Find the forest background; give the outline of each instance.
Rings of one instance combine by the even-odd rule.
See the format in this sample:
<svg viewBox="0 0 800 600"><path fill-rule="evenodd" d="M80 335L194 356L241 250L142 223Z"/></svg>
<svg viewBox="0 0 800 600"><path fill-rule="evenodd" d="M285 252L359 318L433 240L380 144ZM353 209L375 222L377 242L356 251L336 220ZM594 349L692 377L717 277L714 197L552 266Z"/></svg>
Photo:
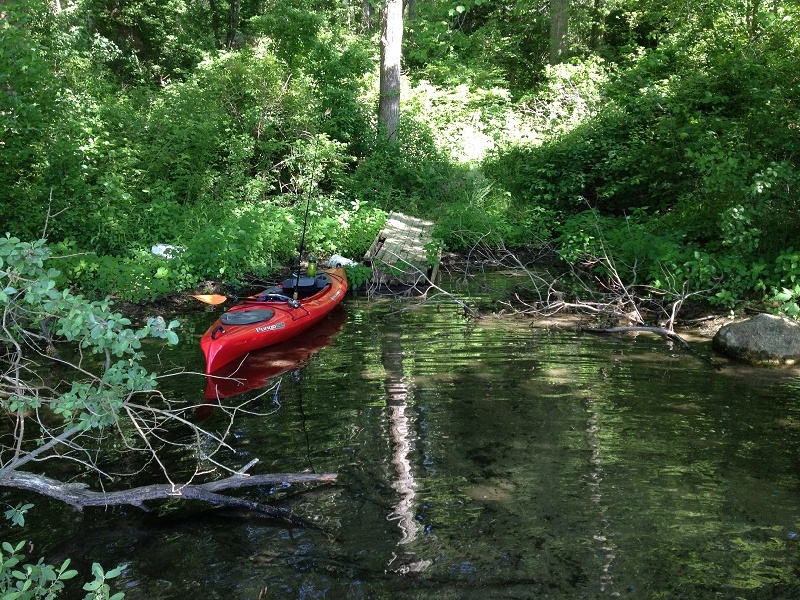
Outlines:
<svg viewBox="0 0 800 600"><path fill-rule="evenodd" d="M797 318L800 311L800 217L798 210L800 112L800 5L772 0L573 0L469 1L409 0L363 1L232 0L0 0L0 366L0 406L11 421L11 434L0 448L0 484L63 498L73 487L21 469L44 458L76 458L81 468L104 475L85 453L110 431L126 442L141 436L146 455L159 456L150 434L168 423L186 425L185 410L157 393L157 375L142 368L142 339L156 337L174 345L178 323L152 317L139 329L112 308L107 296L138 303L212 282L234 285L250 275L268 277L295 260L307 205L311 216L305 246L311 254L362 256L392 209L435 220L438 242L451 251L491 248L545 256L583 279L573 288L559 280L564 297L591 279L679 305L689 295L728 311L754 303ZM0 590L9 598L52 597L77 571L40 562L22 566L24 543L1 543ZM402 64L397 121L389 123L379 111L383 33L388 15L402 19ZM80 346L75 382L43 385L41 361L61 360L50 335ZM110 597L107 580L120 574L95 565L85 589L91 598ZM4 513L13 525L22 525L31 504L22 502ZM172 257L152 254L154 244L171 244L183 249Z"/></svg>
<svg viewBox="0 0 800 600"><path fill-rule="evenodd" d="M609 256L622 280L677 294L688 290L721 308L765 300L772 309L797 316L800 293L800 215L798 209L800 126L800 7L772 0L652 1L631 0L411 1L405 7L399 128L395 140L382 134L377 112L382 2L227 0L14 0L2 2L0 93L0 221L2 233L25 241L45 237L56 260L59 287L135 301L150 300L212 280L235 281L246 274L269 275L295 256L306 198L312 200L306 248L316 255L362 256L391 209L434 219L444 247L459 252L479 242L510 248L550 248L559 260L602 271ZM149 252L154 243L176 244L186 250L171 260Z"/></svg>

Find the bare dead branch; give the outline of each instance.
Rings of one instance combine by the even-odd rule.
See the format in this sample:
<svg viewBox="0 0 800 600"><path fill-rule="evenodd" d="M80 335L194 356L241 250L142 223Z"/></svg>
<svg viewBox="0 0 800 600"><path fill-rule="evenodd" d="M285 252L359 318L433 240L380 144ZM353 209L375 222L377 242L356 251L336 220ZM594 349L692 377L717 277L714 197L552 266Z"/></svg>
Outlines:
<svg viewBox="0 0 800 600"><path fill-rule="evenodd" d="M284 474L250 475L236 474L226 478L201 484L160 484L141 486L132 489L100 492L89 490L85 484L69 484L42 475L26 472L12 472L0 480L1 485L34 492L61 501L81 511L86 507L105 507L123 505L131 505L146 511L145 502L162 499L190 499L211 504L242 508L264 514L294 526L320 529L317 525L288 511L265 504L220 494L220 491L250 487L278 485L329 485L337 483L337 475L332 473L316 474Z"/></svg>

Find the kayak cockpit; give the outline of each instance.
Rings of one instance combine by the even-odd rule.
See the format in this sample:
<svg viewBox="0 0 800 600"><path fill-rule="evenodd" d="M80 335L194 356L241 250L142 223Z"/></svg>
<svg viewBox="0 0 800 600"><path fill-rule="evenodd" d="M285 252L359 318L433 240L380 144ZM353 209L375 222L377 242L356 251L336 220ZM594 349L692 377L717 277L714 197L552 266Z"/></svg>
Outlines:
<svg viewBox="0 0 800 600"><path fill-rule="evenodd" d="M300 277L291 277L281 282L280 287L284 294L291 296L297 291L298 298L305 298L316 294L323 290L332 283L330 276L324 273L313 277L302 276Z"/></svg>
<svg viewBox="0 0 800 600"><path fill-rule="evenodd" d="M266 309L247 309L249 310L231 311L223 313L220 317L220 321L222 325L249 325L269 321L275 314L274 310Z"/></svg>

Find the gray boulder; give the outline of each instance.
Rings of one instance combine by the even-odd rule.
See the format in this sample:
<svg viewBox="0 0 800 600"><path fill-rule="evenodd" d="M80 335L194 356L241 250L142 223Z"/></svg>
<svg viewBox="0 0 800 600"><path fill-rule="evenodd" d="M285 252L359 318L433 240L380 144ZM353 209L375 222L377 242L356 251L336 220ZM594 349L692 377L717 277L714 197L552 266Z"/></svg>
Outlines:
<svg viewBox="0 0 800 600"><path fill-rule="evenodd" d="M721 327L712 340L712 345L715 350L729 357L756 365L777 365L782 364L791 365L800 360L800 324L786 318L765 314L759 314L746 320L733 323Z"/></svg>

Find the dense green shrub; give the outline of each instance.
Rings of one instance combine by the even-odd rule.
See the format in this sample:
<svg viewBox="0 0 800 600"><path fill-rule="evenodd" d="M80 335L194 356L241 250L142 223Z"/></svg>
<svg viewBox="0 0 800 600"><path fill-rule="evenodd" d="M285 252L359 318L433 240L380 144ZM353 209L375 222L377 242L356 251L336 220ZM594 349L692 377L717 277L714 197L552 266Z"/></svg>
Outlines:
<svg viewBox="0 0 800 600"><path fill-rule="evenodd" d="M567 219L559 229L560 235L557 240L561 257L571 264L586 265L603 279L611 276L609 269L612 264L620 279L627 284L656 293L667 292L667 297L677 298L679 292L691 292L713 305L732 307L738 302L747 298L760 300L767 289L777 285L765 262L730 253L723 248L715 252L687 241L687 237L679 231L663 229L656 220L639 211L628 217L603 217L595 211L585 211Z"/></svg>
<svg viewBox="0 0 800 600"><path fill-rule="evenodd" d="M352 175L343 184L345 194L354 200L365 201L387 211L393 209L415 213L423 212L441 205L442 195L450 180L450 164L445 155L437 149L430 131L412 121L401 122L400 140L396 145L378 142L372 154L359 163Z"/></svg>
<svg viewBox="0 0 800 600"><path fill-rule="evenodd" d="M314 198L311 202L308 225L305 241L305 250L317 256L328 256L338 254L357 260L365 254L386 221L386 212L366 202L355 200L347 204L342 200L329 196ZM295 218L298 230L302 225L302 214ZM299 244L299 238L295 241Z"/></svg>
<svg viewBox="0 0 800 600"><path fill-rule="evenodd" d="M635 264L629 275L658 286L683 278L699 289L714 288L720 302L767 290L777 299L793 289L782 260L800 245L797 89L800 63L787 59L800 51L800 15L794 5L774 3L751 15L727 0L696 8L686 18L678 4L613 5L602 14L589 4L571 6L568 61L547 66L547 15L536 2L417 3L418 14L407 16L399 143L384 144L376 130L378 40L375 31L357 31L355 5L293 0L241 4L238 24L224 19L233 5L135 0L110 11L101 0L83 2L56 13L45 0L5 2L0 48L9 66L0 76L0 120L3 130L0 179L7 201L0 205L0 222L14 234L69 241L70 252L83 254L63 261L69 282L142 300L210 278L234 278L246 271L263 272L294 256L307 200L311 211L306 248L316 253L361 254L391 209L437 220L437 235L455 250L482 241L519 247L559 239L566 257L596 250L588 221L598 221L621 265ZM154 243L174 243L187 249L178 260L149 256Z"/></svg>
<svg viewBox="0 0 800 600"><path fill-rule="evenodd" d="M152 254L149 246L131 250L127 255L103 255L81 252L76 244L69 240L53 245L60 272L59 285L75 287L92 296L111 295L117 299L136 302L152 301L178 291L192 289L207 280L235 282L245 275L271 276L295 260L301 239L305 213L305 201L300 201L291 206L281 207L265 203L224 203L216 209L214 219L196 227L187 235L168 240L178 245L171 258ZM365 253L385 221L385 212L366 203L354 202L348 206L330 195L311 198L304 250L322 258L337 253L357 259Z"/></svg>
<svg viewBox="0 0 800 600"><path fill-rule="evenodd" d="M407 62L412 68L415 78L426 79L444 87L453 87L463 84L482 87L507 86L514 92L524 93L538 81L542 73L548 46L546 11L540 11L540 5L529 2L499 3L472 0L453 4L433 2L419 3L419 18L408 22Z"/></svg>

